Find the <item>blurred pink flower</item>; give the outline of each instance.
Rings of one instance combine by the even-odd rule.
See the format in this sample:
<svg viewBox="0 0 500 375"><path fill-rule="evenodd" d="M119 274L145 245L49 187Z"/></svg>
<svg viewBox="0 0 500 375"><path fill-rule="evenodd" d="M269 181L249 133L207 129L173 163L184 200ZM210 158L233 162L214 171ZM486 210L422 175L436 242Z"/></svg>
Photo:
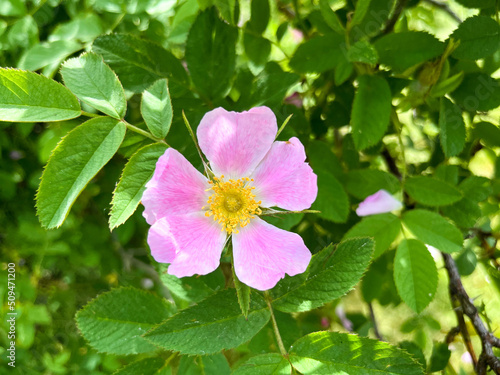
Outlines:
<svg viewBox="0 0 500 375"><path fill-rule="evenodd" d="M146 221L151 225L148 236L148 244L156 261L170 264L167 272L178 277L209 274L218 267L222 251L229 238L232 242L235 273L240 281L256 289L265 290L272 288L285 274L294 275L304 272L309 264L311 254L298 234L279 229L259 218L261 207L278 207L288 210L301 210L309 208L317 196L317 177L307 163L304 148L300 141L294 137L285 142L274 140L277 134L276 117L268 107L258 107L242 113L231 112L218 108L205 114L197 130L197 137L201 149L209 161L214 177L210 180L198 171L175 149L169 148L158 161L153 177L147 184L142 199Z"/></svg>
<svg viewBox="0 0 500 375"><path fill-rule="evenodd" d="M294 92L293 94L289 96L284 99L285 104L288 104L296 106L298 108L302 108L303 106L303 102L301 97L299 93L298 92Z"/></svg>
<svg viewBox="0 0 500 375"><path fill-rule="evenodd" d="M294 28L291 28L290 33L291 31L292 38L294 42L298 44L302 42L304 38L304 35L302 31L298 29Z"/></svg>
<svg viewBox="0 0 500 375"><path fill-rule="evenodd" d="M390 193L382 189L374 194L369 196L362 202L361 202L356 210L357 216L365 216L389 212L400 209L403 207L402 203L393 197Z"/></svg>

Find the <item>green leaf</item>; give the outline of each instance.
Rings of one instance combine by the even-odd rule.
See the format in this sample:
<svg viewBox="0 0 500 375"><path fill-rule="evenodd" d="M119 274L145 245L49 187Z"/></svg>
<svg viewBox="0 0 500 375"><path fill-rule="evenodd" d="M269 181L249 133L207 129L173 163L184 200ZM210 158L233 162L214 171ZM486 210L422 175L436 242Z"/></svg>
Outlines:
<svg viewBox="0 0 500 375"><path fill-rule="evenodd" d="M271 51L271 42L267 39L261 36L257 36L249 33L244 33L243 42L246 54L250 60L255 66L260 67L265 66L268 60L269 55Z"/></svg>
<svg viewBox="0 0 500 375"><path fill-rule="evenodd" d="M118 78L110 68L104 62L101 57L93 53L84 53L80 57L67 60L63 65L61 69L61 74L66 86L83 102L112 117L119 119L124 117L126 112L127 104L124 91Z"/></svg>
<svg viewBox="0 0 500 375"><path fill-rule="evenodd" d="M236 274L233 265L232 270L233 278L237 295L239 305L241 309L242 314L247 318L249 313L251 297L251 288L247 285L241 282L238 278Z"/></svg>
<svg viewBox="0 0 500 375"><path fill-rule="evenodd" d="M144 146L132 156L126 165L123 171L118 184L115 189L113 194L112 207L109 220L109 226L111 230L122 224L135 212L144 192L146 183L150 180L153 175L156 164L160 156L164 154L167 147L164 143L158 143Z"/></svg>
<svg viewBox="0 0 500 375"><path fill-rule="evenodd" d="M294 368L304 375L339 375L343 374L356 375L374 375L378 374L403 375L423 375L423 370L408 353L384 342L349 334L334 332L315 332L303 337L293 344L290 355L290 360Z"/></svg>
<svg viewBox="0 0 500 375"><path fill-rule="evenodd" d="M306 153L309 163L315 172L321 169L332 174L339 180L343 179L343 172L341 164L338 158L332 150L331 146L326 143L321 141L316 140L309 142Z"/></svg>
<svg viewBox="0 0 500 375"><path fill-rule="evenodd" d="M139 374L144 375L171 375L171 369L165 367L168 363L164 359L160 358L147 358L141 360L135 361L113 373L113 375L135 375Z"/></svg>
<svg viewBox="0 0 500 375"><path fill-rule="evenodd" d="M61 121L77 117L81 115L81 110L77 99L69 90L62 85L50 79L32 72L23 71L14 69L8 69L0 68L0 121L29 122Z"/></svg>
<svg viewBox="0 0 500 375"><path fill-rule="evenodd" d="M405 189L409 196L419 203L429 206L443 206L451 204L458 201L462 198L461 192L454 186L444 181L430 177L424 176L416 176L409 178L406 182Z"/></svg>
<svg viewBox="0 0 500 375"><path fill-rule="evenodd" d="M374 242L367 238L356 238L344 241L339 244L334 252L331 245L313 256L309 266L305 273L292 277L284 278L272 291L274 308L285 312L293 312L308 311L321 306L342 296L348 292L358 283L369 264L374 247Z"/></svg>
<svg viewBox="0 0 500 375"><path fill-rule="evenodd" d="M429 372L437 372L445 369L449 361L451 356L451 352L448 347L448 343L435 342L433 348L430 360Z"/></svg>
<svg viewBox="0 0 500 375"><path fill-rule="evenodd" d="M256 294L252 299L248 318L242 316L235 290L224 290L213 295L194 306L188 308L178 313L150 331L145 336L149 341L165 349L178 351L184 354L195 354L202 355L216 353L224 349L234 348L251 339L268 321L270 317L270 313L262 297Z"/></svg>
<svg viewBox="0 0 500 375"><path fill-rule="evenodd" d="M433 258L424 244L420 241L412 239L404 239L398 246L394 262L394 277L396 286L399 294L403 301L413 310L417 313L421 313L433 299L435 295L437 287L438 277L437 269Z"/></svg>
<svg viewBox="0 0 500 375"><path fill-rule="evenodd" d="M354 15L351 20L349 24L349 28L353 29L352 28L357 25L360 24L365 17L369 9L370 4L371 0L359 0L356 4Z"/></svg>
<svg viewBox="0 0 500 375"><path fill-rule="evenodd" d="M194 84L203 96L211 100L225 96L230 88L235 69L236 57L236 41L238 37L238 30L234 27L227 24L220 20L214 10L210 9L199 14L192 26L186 44L186 60L191 77Z"/></svg>
<svg viewBox="0 0 500 375"><path fill-rule="evenodd" d="M456 2L466 7L471 8L487 9L488 8L494 7L496 3L496 0L456 0Z"/></svg>
<svg viewBox="0 0 500 375"><path fill-rule="evenodd" d="M459 227L466 228L470 228L474 226L481 215L481 210L477 203L467 198L464 198L459 201L451 205L443 207L441 210L443 214L455 222Z"/></svg>
<svg viewBox="0 0 500 375"><path fill-rule="evenodd" d="M455 226L450 223L440 215L436 213L419 209L406 212L403 216L403 223L418 239L427 244L437 248L444 252L449 253L461 251L463 244L463 238L461 233Z"/></svg>
<svg viewBox="0 0 500 375"><path fill-rule="evenodd" d="M43 173L40 186L37 195L37 214L42 225L50 229L61 226L67 216L71 207L78 196L88 183L115 154L124 138L126 130L125 124L113 119L105 117L99 117L88 121L74 129L66 135L54 150Z"/></svg>
<svg viewBox="0 0 500 375"><path fill-rule="evenodd" d="M311 208L317 210L321 211L318 215L323 218L338 223L344 222L347 220L349 212L349 202L348 197L342 186L332 174L321 170L317 170L316 173L318 177L318 194L316 199Z"/></svg>
<svg viewBox="0 0 500 375"><path fill-rule="evenodd" d="M130 91L137 93L141 92L150 86L159 79L164 78L168 78L170 83L174 82L180 85L186 86L188 81L187 73L179 60L173 54L157 44L126 34L111 34L98 37L94 42L91 49L102 56L104 60L118 76L124 88Z"/></svg>
<svg viewBox="0 0 500 375"><path fill-rule="evenodd" d="M300 73L320 73L335 68L342 58L340 47L344 43L343 36L335 33L331 33L326 35L313 37L300 45L292 57L289 64L292 69ZM329 53L324 53L325 51L329 51Z"/></svg>
<svg viewBox="0 0 500 375"><path fill-rule="evenodd" d="M440 56L444 51L444 44L434 37L433 35L418 31L407 31L409 32L390 33L382 37L375 42L374 46L378 52L379 58L379 62L392 68L397 73L401 73L416 65Z"/></svg>
<svg viewBox="0 0 500 375"><path fill-rule="evenodd" d="M70 55L82 49L82 45L74 41L64 40L55 41L46 43L36 44L22 55L18 64L19 68L33 71L38 70L48 65L55 63L59 63L65 59Z"/></svg>
<svg viewBox="0 0 500 375"><path fill-rule="evenodd" d="M479 15L468 18L460 24L456 30L451 34L450 38L460 42L457 48L453 51L452 56L458 59L471 60L476 60L490 56L500 49L500 26L495 20L488 16L481 16Z"/></svg>
<svg viewBox="0 0 500 375"><path fill-rule="evenodd" d="M172 295L173 298L179 308L184 308L193 303L197 303L208 297L218 290L223 288L225 283L224 276L220 268L210 274L201 276L184 277L180 278L167 273L168 265L163 263L158 263L157 266L159 275L162 282L167 288Z"/></svg>
<svg viewBox="0 0 500 375"><path fill-rule="evenodd" d="M491 123L487 122L480 122L474 125L474 134L484 142L487 146L492 147L500 147L500 128Z"/></svg>
<svg viewBox="0 0 500 375"><path fill-rule="evenodd" d="M448 182L449 184L456 185L458 184L458 175L459 171L457 165L451 165L441 164L436 167L436 168L434 172L434 177L440 180Z"/></svg>
<svg viewBox="0 0 500 375"><path fill-rule="evenodd" d="M25 15L27 11L25 3L21 0L3 0L0 4L0 15L4 16L13 17L17 17Z"/></svg>
<svg viewBox="0 0 500 375"><path fill-rule="evenodd" d="M332 9L329 4L328 0L320 0L319 4L321 13L325 21L332 30L341 35L343 35L345 32L344 26L343 26L336 13Z"/></svg>
<svg viewBox="0 0 500 375"><path fill-rule="evenodd" d="M177 374L188 375L228 375L232 372L226 358L222 353L209 356L197 356L193 357L189 356L182 356L178 367Z"/></svg>
<svg viewBox="0 0 500 375"><path fill-rule="evenodd" d="M436 98L440 97L455 90L462 82L464 77L464 72L460 70L460 72L437 83L432 87L430 92L430 96Z"/></svg>
<svg viewBox="0 0 500 375"><path fill-rule="evenodd" d="M355 225L344 235L343 240L358 237L372 237L375 241L375 250L372 257L375 259L388 249L401 231L401 223L398 217L390 213L384 213L386 214L373 215L363 218L360 222Z"/></svg>
<svg viewBox="0 0 500 375"><path fill-rule="evenodd" d="M461 84L450 95L459 106L466 111L469 112L481 111L482 112L491 110L500 106L500 85L499 81L484 73L471 73L465 75Z"/></svg>
<svg viewBox="0 0 500 375"><path fill-rule="evenodd" d="M253 0L251 3L251 17L246 26L247 29L256 34L262 34L266 29L269 22L270 12L269 0Z"/></svg>
<svg viewBox="0 0 500 375"><path fill-rule="evenodd" d="M463 193L465 197L476 203L486 200L492 192L491 182L488 178L476 176L469 176L460 183L459 188Z"/></svg>
<svg viewBox="0 0 500 375"><path fill-rule="evenodd" d="M400 190L400 182L394 175L380 170L370 169L361 169L359 170L353 170L347 173L344 180L344 185L347 192L357 198L362 200L382 189L386 190L390 193L393 194Z"/></svg>
<svg viewBox="0 0 500 375"><path fill-rule="evenodd" d="M391 111L391 92L387 82L383 77L372 75L363 75L358 77L358 87L354 99L352 108L351 123L354 142L357 149L362 150L376 144L381 140L387 129L389 124Z"/></svg>
<svg viewBox="0 0 500 375"><path fill-rule="evenodd" d="M458 155L461 152L465 145L466 131L461 109L447 98L442 97L440 103L439 123L440 131L440 139L442 147L446 157L450 157Z"/></svg>
<svg viewBox="0 0 500 375"><path fill-rule="evenodd" d="M171 315L172 307L167 304L164 299L147 292L133 288L119 288L100 295L89 303L76 314L76 322L83 336L96 351L120 355L125 355L152 352L158 349L154 346L141 337L147 330L156 325Z"/></svg>
<svg viewBox="0 0 500 375"><path fill-rule="evenodd" d="M378 54L376 49L370 43L365 40L360 40L353 45L347 52L347 57L350 62L359 62L374 65L378 62Z"/></svg>
<svg viewBox="0 0 500 375"><path fill-rule="evenodd" d="M173 117L173 112L167 81L165 78L157 81L142 94L141 107L141 113L148 128L154 136L159 139L164 139L169 131Z"/></svg>
<svg viewBox="0 0 500 375"><path fill-rule="evenodd" d="M275 353L270 353L252 357L238 367L231 375L290 375L292 370L290 364L282 355Z"/></svg>

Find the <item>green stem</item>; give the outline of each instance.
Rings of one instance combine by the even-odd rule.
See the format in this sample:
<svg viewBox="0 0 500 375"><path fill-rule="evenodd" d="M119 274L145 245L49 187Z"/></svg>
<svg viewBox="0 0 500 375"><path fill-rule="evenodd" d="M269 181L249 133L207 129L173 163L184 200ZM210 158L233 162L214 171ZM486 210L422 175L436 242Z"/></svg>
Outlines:
<svg viewBox="0 0 500 375"><path fill-rule="evenodd" d="M184 109L182 112L182 116L186 127L195 146L199 154L200 158L202 161L207 177L213 176L213 174L208 167L208 163L205 160L201 149L198 143L191 126L185 115Z"/></svg>
<svg viewBox="0 0 500 375"><path fill-rule="evenodd" d="M170 147L163 139L159 139L155 137L150 133L138 127L133 125L122 119L121 122L122 122L126 125L127 129L128 129L150 139L154 140L156 142L163 143Z"/></svg>
<svg viewBox="0 0 500 375"><path fill-rule="evenodd" d="M402 138L402 125L396 112L396 110L393 110L391 116L397 133L399 145L401 150L401 153L403 161L402 186L403 185L404 186L407 175L408 174L405 154L405 150Z"/></svg>
<svg viewBox="0 0 500 375"><path fill-rule="evenodd" d="M272 306L272 300L268 292L264 292L266 302L269 308L273 327L276 338L280 352L285 358L288 358L288 354L285 348L280 334L274 314Z"/></svg>
<svg viewBox="0 0 500 375"><path fill-rule="evenodd" d="M277 139L281 132L284 130L285 126L286 126L293 115L294 114L292 114L288 116L283 123L279 129L275 138L276 139Z"/></svg>

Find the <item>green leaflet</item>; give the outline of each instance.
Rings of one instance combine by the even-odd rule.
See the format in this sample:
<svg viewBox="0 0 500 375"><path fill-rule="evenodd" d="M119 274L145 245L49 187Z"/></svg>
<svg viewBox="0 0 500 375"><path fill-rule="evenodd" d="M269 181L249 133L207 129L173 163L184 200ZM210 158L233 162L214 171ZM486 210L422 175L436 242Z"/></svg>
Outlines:
<svg viewBox="0 0 500 375"><path fill-rule="evenodd" d="M390 33L382 37L375 42L374 46L378 52L379 58L379 62L392 68L397 72L401 73L414 66L434 58L440 55L444 52L444 44L434 37L433 35L418 31L407 31L409 32Z"/></svg>
<svg viewBox="0 0 500 375"><path fill-rule="evenodd" d="M301 73L320 73L335 68L341 60L341 46L344 42L343 36L335 33L331 33L326 35L314 37L299 45L296 51L290 60L289 66L295 71ZM329 53L324 53L324 51L329 51Z"/></svg>
<svg viewBox="0 0 500 375"><path fill-rule="evenodd" d="M124 88L136 93L141 92L157 80L163 78L168 78L170 83L174 82L181 85L187 85L188 78L185 70L178 59L170 52L155 43L126 34L110 34L98 37L94 42L92 46L93 52L101 55L105 61L118 76Z"/></svg>
<svg viewBox="0 0 500 375"><path fill-rule="evenodd" d="M0 68L0 121L31 122L62 121L80 116L81 110L77 99L69 90L62 85L50 79L32 72L13 69L8 69Z"/></svg>
<svg viewBox="0 0 500 375"><path fill-rule="evenodd" d="M82 334L92 347L101 352L124 355L152 352L158 349L154 346L141 337L147 330L159 323L172 314L174 308L167 304L164 299L138 289L130 288L119 288L100 295L89 303L76 314L76 322Z"/></svg>
<svg viewBox="0 0 500 375"><path fill-rule="evenodd" d="M342 186L334 176L328 172L321 170L314 171L318 177L318 195L311 208L317 210L321 211L318 215L323 218L335 222L346 222L349 212L349 200L347 195Z"/></svg>
<svg viewBox="0 0 500 375"><path fill-rule="evenodd" d="M120 146L125 136L126 128L122 122L106 117L99 117L88 121L79 126L66 135L54 150L43 173L37 196L37 214L42 225L50 229L61 226L67 216L71 207L78 196L88 183L114 155Z"/></svg>
<svg viewBox="0 0 500 375"><path fill-rule="evenodd" d="M409 196L418 202L428 206L443 206L451 204L458 201L462 198L462 193L454 186L444 181L435 178L423 176L410 177L406 182L405 189Z"/></svg>
<svg viewBox="0 0 500 375"><path fill-rule="evenodd" d="M122 224L135 212L144 192L146 183L150 180L153 175L159 157L165 153L167 146L162 143L156 143L143 147L130 158L125 167L113 194L112 206L109 221L110 230Z"/></svg>
<svg viewBox="0 0 500 375"><path fill-rule="evenodd" d="M61 61L62 61L70 55L82 49L82 44L69 40L58 40L54 41L35 45L23 54L18 64L18 68L34 71L55 63L58 67Z"/></svg>
<svg viewBox="0 0 500 375"><path fill-rule="evenodd" d="M183 354L197 354L202 355L216 353L224 349L230 349L236 347L249 340L267 323L270 317L270 313L262 297L256 294L252 297L248 319L241 312L235 290L223 290L213 295L193 306L181 311L147 333L144 337L152 343L165 349L178 351Z"/></svg>
<svg viewBox="0 0 500 375"><path fill-rule="evenodd" d="M290 364L282 355L275 353L270 353L252 357L238 367L233 373L233 375L289 375L291 372L291 368Z"/></svg>
<svg viewBox="0 0 500 375"><path fill-rule="evenodd" d="M375 193L380 189L384 189L393 194L401 189L399 180L393 175L382 170L368 169L351 170L347 173L344 179L344 186L347 192L358 199L363 199Z"/></svg>
<svg viewBox="0 0 500 375"><path fill-rule="evenodd" d="M112 375L135 375L139 374L146 375L171 375L171 367L167 367L167 363L164 359L160 358L148 358L136 361L120 369Z"/></svg>
<svg viewBox="0 0 500 375"><path fill-rule="evenodd" d="M245 317L248 317L250 307L251 297L251 288L247 285L241 282L238 278L236 274L233 265L232 269L232 273L235 287L237 294L238 302L242 312Z"/></svg>
<svg viewBox="0 0 500 375"><path fill-rule="evenodd" d="M474 130L474 134L482 140L487 146L492 147L500 147L500 128L491 123L487 122L480 122L475 125Z"/></svg>
<svg viewBox="0 0 500 375"><path fill-rule="evenodd" d="M119 119L124 117L126 112L127 104L124 91L118 78L108 65L105 64L101 57L93 53L84 53L80 57L67 60L63 65L61 69L61 74L67 87L81 100L87 104L112 117Z"/></svg>
<svg viewBox="0 0 500 375"><path fill-rule="evenodd" d="M212 100L222 97L227 94L230 88L232 78L235 70L236 52L236 43L238 36L238 32L236 28L229 25L220 20L217 15L213 10L206 10L198 15L190 30L186 45L185 57L191 76L193 82L201 94L206 98Z"/></svg>
<svg viewBox="0 0 500 375"><path fill-rule="evenodd" d="M363 150L368 147L375 145L384 135L389 125L391 110L391 92L387 82L383 77L372 75L363 75L358 77L358 88L355 95L352 108L351 123L354 143L358 150Z"/></svg>
<svg viewBox="0 0 500 375"><path fill-rule="evenodd" d="M461 152L465 145L466 131L461 109L445 97L442 97L440 103L439 123L440 131L440 139L443 150L447 157L456 156Z"/></svg>
<svg viewBox="0 0 500 375"><path fill-rule="evenodd" d="M461 43L457 47L453 52L452 56L458 59L471 60L476 60L490 56L500 49L500 26L495 20L488 16L475 16L467 18L464 22L459 24L458 28L451 34L450 38Z"/></svg>
<svg viewBox="0 0 500 375"><path fill-rule="evenodd" d="M166 79L162 79L157 81L143 93L141 103L141 113L148 128L155 138L161 139L165 138L171 126L173 115L173 111L171 103L170 96Z"/></svg>
<svg viewBox="0 0 500 375"><path fill-rule="evenodd" d="M401 241L397 249L394 264L394 277L396 286L399 294L404 302L413 310L417 313L422 312L425 308L433 299L437 290L438 276L437 269L433 258L424 244L420 241L411 239Z"/></svg>
<svg viewBox="0 0 500 375"><path fill-rule="evenodd" d="M406 352L384 342L349 334L333 332L314 332L300 339L291 346L290 360L294 368L304 375L342 375L346 374L353 375L374 375L378 374L399 375L423 375L423 371L419 364Z"/></svg>
<svg viewBox="0 0 500 375"><path fill-rule="evenodd" d="M385 214L371 215L363 218L360 222L355 225L344 235L343 240L358 237L372 237L375 241L375 249L373 257L375 259L388 249L401 231L401 223L398 217L390 213L383 213Z"/></svg>
<svg viewBox="0 0 500 375"><path fill-rule="evenodd" d="M209 356L182 356L178 367L177 374L188 375L228 375L232 372L226 358L222 353Z"/></svg>
<svg viewBox="0 0 500 375"><path fill-rule="evenodd" d="M439 214L425 210L417 209L406 212L403 216L403 223L418 239L427 244L437 248L444 252L449 253L461 251L463 243L463 238L461 233L454 225L450 223Z"/></svg>
<svg viewBox="0 0 500 375"><path fill-rule="evenodd" d="M308 311L321 306L338 298L350 291L359 281L369 264L374 247L374 242L367 238L356 238L341 242L334 252L332 246L327 247L313 256L308 268L305 273L292 277L288 277L281 281L271 292L273 299L273 305L276 309L286 312L293 312Z"/></svg>

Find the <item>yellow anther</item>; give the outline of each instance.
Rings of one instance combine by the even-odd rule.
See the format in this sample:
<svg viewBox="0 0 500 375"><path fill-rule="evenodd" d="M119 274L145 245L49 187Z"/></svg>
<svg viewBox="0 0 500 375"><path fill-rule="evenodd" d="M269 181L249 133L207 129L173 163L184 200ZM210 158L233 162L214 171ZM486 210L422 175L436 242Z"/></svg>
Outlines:
<svg viewBox="0 0 500 375"><path fill-rule="evenodd" d="M245 227L255 215L260 215L262 212L258 205L262 202L256 202L255 196L251 191L256 188L247 184L253 180L246 177L237 180L231 179L224 181L224 175L218 177L214 177L214 182L210 181L211 188L207 190L213 190L213 194L208 199L208 205L201 208L203 209L208 208L204 215L208 217L213 216L213 219L222 225L222 230L226 230L227 234L238 233L237 226Z"/></svg>

